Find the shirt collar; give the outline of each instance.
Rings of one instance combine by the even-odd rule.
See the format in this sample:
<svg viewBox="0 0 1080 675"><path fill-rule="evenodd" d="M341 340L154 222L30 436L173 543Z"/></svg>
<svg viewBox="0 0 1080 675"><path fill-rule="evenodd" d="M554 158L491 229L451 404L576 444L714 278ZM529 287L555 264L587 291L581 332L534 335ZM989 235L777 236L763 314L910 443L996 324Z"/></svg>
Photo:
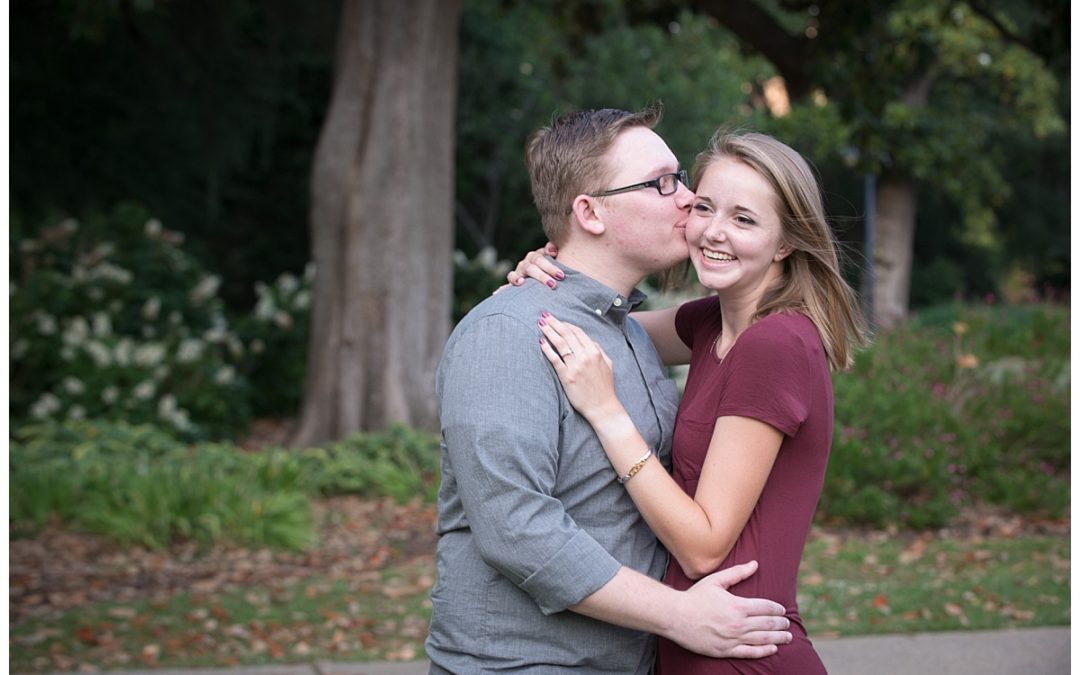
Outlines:
<svg viewBox="0 0 1080 675"><path fill-rule="evenodd" d="M559 288L572 292L576 296L594 313L599 316L607 316L617 323L621 323L633 308L637 306L647 298L646 294L635 288L628 298L592 278L568 267L554 259L555 265L565 273L565 279L559 282Z"/></svg>

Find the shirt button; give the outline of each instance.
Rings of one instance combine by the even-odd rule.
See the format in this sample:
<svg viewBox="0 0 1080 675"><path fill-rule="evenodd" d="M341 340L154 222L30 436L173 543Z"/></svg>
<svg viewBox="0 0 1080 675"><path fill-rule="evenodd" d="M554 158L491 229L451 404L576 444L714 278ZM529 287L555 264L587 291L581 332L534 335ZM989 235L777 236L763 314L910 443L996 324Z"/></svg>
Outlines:
<svg viewBox="0 0 1080 675"><path fill-rule="evenodd" d="M617 297L613 302L614 306L617 307L621 307L623 303L621 298Z"/></svg>
<svg viewBox="0 0 1080 675"><path fill-rule="evenodd" d="M603 315L603 310L598 308L593 311L598 315Z"/></svg>

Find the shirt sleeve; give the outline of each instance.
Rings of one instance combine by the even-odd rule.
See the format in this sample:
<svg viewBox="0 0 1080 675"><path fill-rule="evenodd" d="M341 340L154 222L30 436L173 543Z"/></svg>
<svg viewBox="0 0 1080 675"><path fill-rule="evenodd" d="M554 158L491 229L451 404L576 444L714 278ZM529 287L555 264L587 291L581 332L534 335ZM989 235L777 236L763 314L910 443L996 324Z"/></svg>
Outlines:
<svg viewBox="0 0 1080 675"><path fill-rule="evenodd" d="M753 418L772 425L788 436L794 436L809 414L812 387L810 351L813 347L795 322L808 319L778 314L765 317L745 331L739 338L726 357L731 362L721 401L717 409L717 417L732 415Z"/></svg>
<svg viewBox="0 0 1080 675"><path fill-rule="evenodd" d="M676 332L685 344L692 349L694 342L695 335L705 332L704 327L713 323L719 318L718 300L713 295L686 302L679 307L676 312L675 323Z"/></svg>
<svg viewBox="0 0 1080 675"><path fill-rule="evenodd" d="M483 559L533 598L544 614L556 613L576 604L611 580L621 566L603 547L577 525L553 493L558 475L561 418L570 413L561 400L561 389L557 377L537 345L538 330L506 315L493 315L474 320L457 339L440 368L440 415L444 442L468 524Z"/></svg>

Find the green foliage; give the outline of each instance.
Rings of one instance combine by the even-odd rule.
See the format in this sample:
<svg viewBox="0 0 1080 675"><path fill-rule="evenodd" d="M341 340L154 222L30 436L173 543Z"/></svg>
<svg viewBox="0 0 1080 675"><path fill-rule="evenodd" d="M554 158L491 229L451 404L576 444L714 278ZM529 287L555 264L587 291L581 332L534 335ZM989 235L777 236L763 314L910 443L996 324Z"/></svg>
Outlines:
<svg viewBox="0 0 1080 675"><path fill-rule="evenodd" d="M369 498L388 496L403 502L419 497L430 503L436 496L439 472L438 436L398 426L380 434L358 434L325 447L294 451L274 447L251 453L227 443L188 444L153 426L94 420L44 421L17 429L10 450L10 522L14 535L33 533L52 521L151 548L163 548L176 541L193 540L206 545L223 542L301 550L314 543L315 533L309 499L317 495L357 494Z"/></svg>
<svg viewBox="0 0 1080 675"><path fill-rule="evenodd" d="M107 215L90 215L81 222L70 218L42 231L37 238L16 238L12 241L11 326L11 415L36 419L106 417L136 422L161 421L190 436L217 434L240 428L247 422L246 386L235 368L244 351L243 344L230 329L217 291L221 278L208 273L179 247L183 236L165 229L136 205L121 205Z"/></svg>
<svg viewBox="0 0 1080 675"><path fill-rule="evenodd" d="M52 518L87 531L107 535L121 542L162 549L175 540L187 539L206 544L224 541L298 549L313 543L313 527L302 464L298 458L282 450L247 454L227 444L202 444L189 446L152 427L86 420L39 424L20 428L10 446L10 517L15 533L36 530Z"/></svg>
<svg viewBox="0 0 1080 675"><path fill-rule="evenodd" d="M486 246L471 260L460 249L454 253L454 293L453 322L457 322L477 304L487 298L498 288L506 283L506 276L512 265L504 260L496 260L495 249Z"/></svg>
<svg viewBox="0 0 1080 675"><path fill-rule="evenodd" d="M235 330L247 346L242 372L250 386L250 403L254 416L291 415L299 408L307 362L307 354L311 315L312 290L311 286L314 275L314 263L309 263L301 276L283 272L270 286L259 281L255 287L257 302L252 311L237 317Z"/></svg>
<svg viewBox="0 0 1080 675"><path fill-rule="evenodd" d="M396 425L384 433L356 434L326 447L302 450L300 456L310 474L311 488L324 495L357 494L367 497L388 496L402 502L419 497L429 501L434 500L438 487L439 465L439 441L436 435Z"/></svg>
<svg viewBox="0 0 1080 675"><path fill-rule="evenodd" d="M872 348L860 354L852 371L835 376L836 430L829 471L819 513L826 518L875 525L893 523L916 528L941 527L969 500L1004 506L1017 512L1061 518L1069 506L1069 311L1053 304L1018 306L946 306L927 312L909 324L878 336Z"/></svg>

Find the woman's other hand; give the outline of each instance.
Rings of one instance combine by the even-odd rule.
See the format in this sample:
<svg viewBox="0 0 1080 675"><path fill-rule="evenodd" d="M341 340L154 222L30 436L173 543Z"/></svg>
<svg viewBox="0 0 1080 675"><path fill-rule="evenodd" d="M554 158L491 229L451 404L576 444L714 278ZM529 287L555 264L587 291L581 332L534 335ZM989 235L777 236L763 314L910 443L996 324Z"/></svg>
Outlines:
<svg viewBox="0 0 1080 675"><path fill-rule="evenodd" d="M518 263L516 267L507 274L507 280L511 285L520 286L528 276L554 289L558 280L562 280L566 275L550 260L544 256L557 257L558 249L553 243L549 242L544 247L530 252Z"/></svg>

